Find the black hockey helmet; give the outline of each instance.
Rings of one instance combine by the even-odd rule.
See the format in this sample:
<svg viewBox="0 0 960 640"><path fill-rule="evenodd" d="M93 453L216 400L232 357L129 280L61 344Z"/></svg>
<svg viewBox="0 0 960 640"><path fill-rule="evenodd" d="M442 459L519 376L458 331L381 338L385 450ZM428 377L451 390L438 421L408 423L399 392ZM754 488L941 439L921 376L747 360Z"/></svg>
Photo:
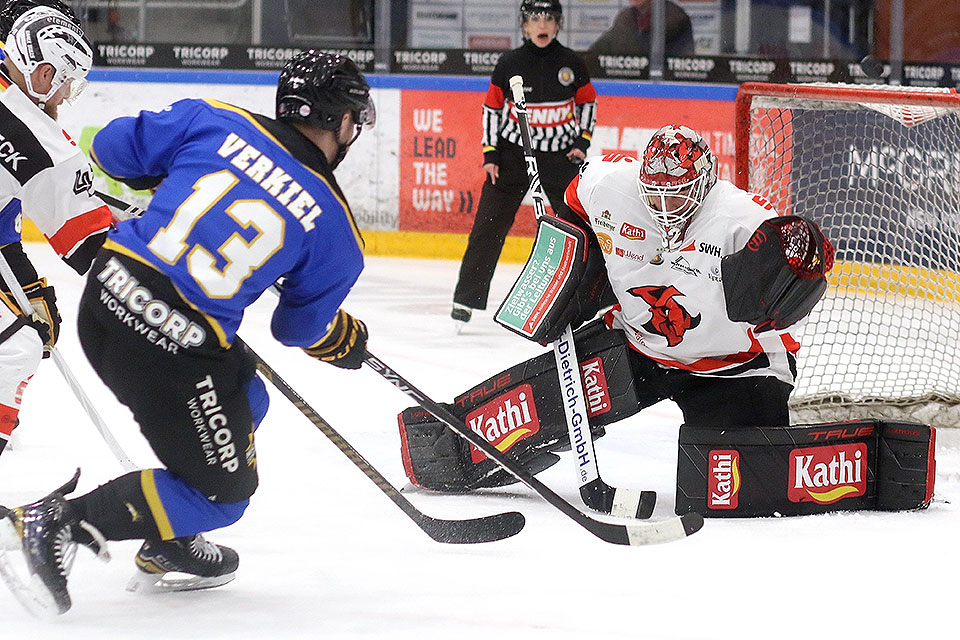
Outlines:
<svg viewBox="0 0 960 640"><path fill-rule="evenodd" d="M336 54L325 53L312 49L294 56L284 65L278 83L276 98L276 115L278 120L297 121L315 124L326 130L335 131L339 129L344 113L351 112L357 125L373 126L375 119L375 110L370 97L370 87L358 67L350 58Z"/></svg>
<svg viewBox="0 0 960 640"><path fill-rule="evenodd" d="M19 16L28 10L37 7L48 7L60 12L82 30L83 26L71 7L60 0L3 0L0 10L0 40L6 41L13 25Z"/></svg>
<svg viewBox="0 0 960 640"><path fill-rule="evenodd" d="M543 14L552 15L557 22L558 26L562 26L562 16L563 12L561 4L559 0L522 0L520 7L520 17L521 25L529 19L532 15Z"/></svg>

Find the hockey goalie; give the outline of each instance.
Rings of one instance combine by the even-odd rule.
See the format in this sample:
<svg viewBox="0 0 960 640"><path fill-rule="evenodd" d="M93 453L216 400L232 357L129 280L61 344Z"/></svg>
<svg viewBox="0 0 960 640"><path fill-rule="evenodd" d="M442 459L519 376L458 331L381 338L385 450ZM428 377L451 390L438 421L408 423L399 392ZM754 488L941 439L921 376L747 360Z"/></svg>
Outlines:
<svg viewBox="0 0 960 640"><path fill-rule="evenodd" d="M590 158L566 190L565 200L576 217L570 220L544 217L527 267L497 314L499 324L543 345L557 339L568 324L580 328L574 333L592 437L602 437L606 427L662 400L671 398L682 411L676 512L696 511L713 516L751 516L865 508L917 508L927 505L932 494L932 429L922 425L895 425L869 421L853 426L790 427L788 399L794 385L799 344L793 333L824 294L834 248L814 222L798 216L780 216L766 200L717 178L715 159L703 137L684 125L669 125L656 132L639 160L617 154ZM451 409L475 432L535 474L556 463L570 444L553 355L548 352L502 372L455 397ZM401 452L406 475L415 486L438 491L461 492L511 483L515 479L419 407L400 413ZM719 477L736 487L736 507L712 508L707 494L718 487ZM736 460L720 472L709 456L737 451ZM829 469L853 469L858 464L862 479L851 484ZM882 475L896 464L917 470L891 479ZM809 480L809 492L786 489L798 477ZM817 464L826 464L827 475L817 474Z"/></svg>

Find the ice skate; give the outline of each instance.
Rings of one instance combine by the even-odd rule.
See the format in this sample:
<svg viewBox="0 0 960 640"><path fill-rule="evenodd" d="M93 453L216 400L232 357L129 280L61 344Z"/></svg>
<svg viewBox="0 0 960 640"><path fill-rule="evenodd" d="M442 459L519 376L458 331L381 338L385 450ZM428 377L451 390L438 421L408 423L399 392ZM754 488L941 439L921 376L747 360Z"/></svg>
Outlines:
<svg viewBox="0 0 960 640"><path fill-rule="evenodd" d="M193 536L177 538L167 541L144 541L135 559L138 571L128 584L127 590L133 592L156 593L207 589L223 585L233 580L239 563L238 553L232 549L206 541L200 533Z"/></svg>
<svg viewBox="0 0 960 640"><path fill-rule="evenodd" d="M75 489L78 473L71 482L40 501L14 509L0 508L0 575L23 606L38 617L48 617L66 612L72 606L66 580L74 561L77 544L87 547L103 560L109 559L104 538L94 527L78 519L72 508L62 495Z"/></svg>
<svg viewBox="0 0 960 640"><path fill-rule="evenodd" d="M455 322L455 330L458 335L467 323L471 320L472 314L472 309L463 305L454 302L450 315Z"/></svg>

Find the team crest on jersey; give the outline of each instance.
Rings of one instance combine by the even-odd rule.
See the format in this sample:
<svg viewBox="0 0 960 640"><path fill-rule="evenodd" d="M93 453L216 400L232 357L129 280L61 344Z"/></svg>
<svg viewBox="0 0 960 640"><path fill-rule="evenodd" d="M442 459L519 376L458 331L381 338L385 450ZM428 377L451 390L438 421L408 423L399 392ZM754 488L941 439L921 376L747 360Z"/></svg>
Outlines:
<svg viewBox="0 0 960 640"><path fill-rule="evenodd" d="M676 298L685 295L674 286L643 286L629 289L628 293L642 299L650 305L651 319L642 325L645 330L651 333L663 336L667 341L668 346L673 347L681 343L687 330L697 327L701 321L701 315L692 316L686 309L677 302Z"/></svg>
<svg viewBox="0 0 960 640"><path fill-rule="evenodd" d="M561 68L558 72L558 79L559 83L565 87L571 85L575 79L575 75L571 68L565 66Z"/></svg>

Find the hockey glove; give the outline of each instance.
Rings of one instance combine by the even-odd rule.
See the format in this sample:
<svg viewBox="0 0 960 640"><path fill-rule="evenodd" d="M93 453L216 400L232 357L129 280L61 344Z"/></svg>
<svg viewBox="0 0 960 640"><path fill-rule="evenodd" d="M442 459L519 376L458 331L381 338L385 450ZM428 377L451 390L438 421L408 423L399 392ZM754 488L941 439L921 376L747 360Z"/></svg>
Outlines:
<svg viewBox="0 0 960 640"><path fill-rule="evenodd" d="M56 303L56 296L53 286L48 286L45 277L23 287L24 292L33 308L33 314L26 320L38 333L44 345L44 358L49 357L49 351L55 344L58 337L61 320ZM20 314L19 308L11 301L12 307Z"/></svg>
<svg viewBox="0 0 960 640"><path fill-rule="evenodd" d="M360 369L367 354L365 348L368 335L367 329L364 323L354 318L346 312L340 309L331 323L326 336L311 347L304 348L305 352L310 356L338 367L348 369Z"/></svg>
<svg viewBox="0 0 960 640"><path fill-rule="evenodd" d="M754 325L757 333L770 329L782 330L805 318L821 298L826 290L826 274L832 268L834 249L815 223L799 216L784 216L763 221L742 249L721 259L721 270L724 294L729 319L736 322L747 322Z"/></svg>

